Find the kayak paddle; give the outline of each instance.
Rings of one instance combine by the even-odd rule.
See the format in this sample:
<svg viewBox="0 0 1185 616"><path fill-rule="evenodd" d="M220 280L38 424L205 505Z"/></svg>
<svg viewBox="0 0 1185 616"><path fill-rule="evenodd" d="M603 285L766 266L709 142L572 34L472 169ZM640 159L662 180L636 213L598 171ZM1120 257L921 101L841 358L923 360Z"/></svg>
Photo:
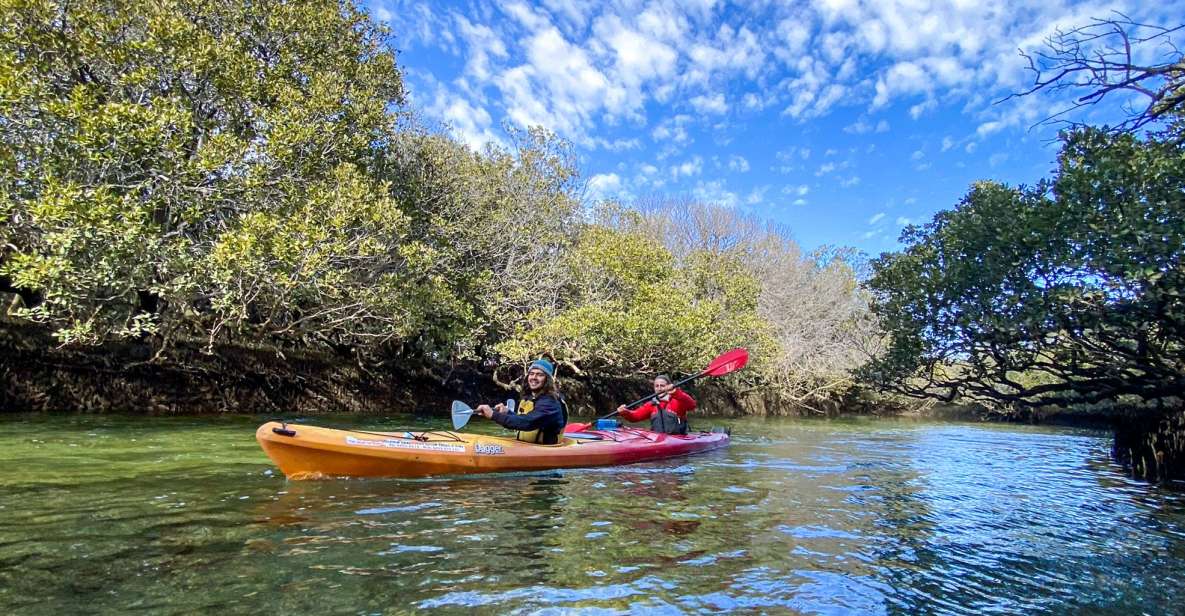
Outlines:
<svg viewBox="0 0 1185 616"><path fill-rule="evenodd" d="M743 368L747 364L749 356L747 350L743 348L735 348L719 355L701 372L674 383L672 389L693 381L704 376L722 376ZM627 405L626 409L632 409L657 398L660 394L651 394ZM617 410L597 419L606 419L618 415Z"/></svg>
<svg viewBox="0 0 1185 616"><path fill-rule="evenodd" d="M463 402L458 400L454 400L451 407L452 422L455 430L459 430L466 425L472 416L478 413ZM507 412L514 413L515 405L513 398L506 401Z"/></svg>

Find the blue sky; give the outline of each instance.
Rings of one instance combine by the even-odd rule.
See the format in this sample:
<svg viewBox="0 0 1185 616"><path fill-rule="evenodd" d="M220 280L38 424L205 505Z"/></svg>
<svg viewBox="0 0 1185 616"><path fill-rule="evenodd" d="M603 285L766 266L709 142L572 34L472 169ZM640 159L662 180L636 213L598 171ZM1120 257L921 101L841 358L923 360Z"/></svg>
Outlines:
<svg viewBox="0 0 1185 616"><path fill-rule="evenodd" d="M545 126L576 144L589 199L675 197L718 203L783 224L803 247L852 246L872 255L895 248L903 225L928 221L936 211L953 207L974 181L983 179L1032 184L1054 167L1056 127L1033 125L1066 107L1067 94L1052 94L996 102L1032 82L1018 49L1037 50L1055 28L1068 29L1120 11L1139 23L1185 22L1185 2L1020 0L931 2L926 0L828 0L804 2L626 1L543 0L539 2L421 2L370 0L371 13L390 24L412 102L425 118L478 148L486 142L505 143L504 124ZM1122 99L1117 96L1075 118L1101 122L1113 117Z"/></svg>

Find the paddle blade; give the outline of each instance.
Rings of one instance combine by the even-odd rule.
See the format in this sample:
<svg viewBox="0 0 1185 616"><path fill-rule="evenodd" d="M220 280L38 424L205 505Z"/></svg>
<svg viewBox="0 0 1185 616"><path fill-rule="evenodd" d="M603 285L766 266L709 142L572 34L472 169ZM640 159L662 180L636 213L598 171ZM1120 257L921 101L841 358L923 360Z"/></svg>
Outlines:
<svg viewBox="0 0 1185 616"><path fill-rule="evenodd" d="M703 373L709 376L722 376L743 368L747 364L749 357L748 351L743 348L735 348L720 355L710 363Z"/></svg>
<svg viewBox="0 0 1185 616"><path fill-rule="evenodd" d="M451 412L454 430L458 430L465 426L473 415L474 411L465 402L453 400Z"/></svg>
<svg viewBox="0 0 1185 616"><path fill-rule="evenodd" d="M516 408L514 399L507 399L505 406L506 406L506 412L509 414L514 414Z"/></svg>

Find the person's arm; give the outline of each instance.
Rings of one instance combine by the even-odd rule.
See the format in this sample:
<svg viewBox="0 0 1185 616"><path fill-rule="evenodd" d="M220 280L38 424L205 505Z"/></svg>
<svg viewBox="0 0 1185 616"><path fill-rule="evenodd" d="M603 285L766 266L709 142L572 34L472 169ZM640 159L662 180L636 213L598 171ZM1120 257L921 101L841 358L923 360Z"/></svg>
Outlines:
<svg viewBox="0 0 1185 616"><path fill-rule="evenodd" d="M654 402L647 402L647 403L633 410L627 409L622 406L618 409L620 416L627 421L634 422L639 422L648 419L657 408Z"/></svg>
<svg viewBox="0 0 1185 616"><path fill-rule="evenodd" d="M493 407L487 404L481 404L475 409L476 413L490 420L495 412L506 412L506 407L504 403L499 403Z"/></svg>
<svg viewBox="0 0 1185 616"><path fill-rule="evenodd" d="M509 429L523 431L539 429L544 427L554 416L562 416L562 410L559 401L549 395L536 400L534 407L528 414L514 414L502 412L494 412L490 418L500 425Z"/></svg>
<svg viewBox="0 0 1185 616"><path fill-rule="evenodd" d="M668 408L674 412L684 414L695 409L697 405L696 401L687 393L680 389L674 389L671 393L671 402Z"/></svg>

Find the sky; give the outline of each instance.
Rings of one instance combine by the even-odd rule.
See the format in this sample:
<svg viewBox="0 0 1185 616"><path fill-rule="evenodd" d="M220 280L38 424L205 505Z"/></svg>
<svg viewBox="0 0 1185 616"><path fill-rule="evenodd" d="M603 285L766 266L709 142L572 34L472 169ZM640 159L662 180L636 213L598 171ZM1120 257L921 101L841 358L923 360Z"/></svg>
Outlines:
<svg viewBox="0 0 1185 616"><path fill-rule="evenodd" d="M503 126L542 126L575 144L587 200L690 199L720 204L780 225L806 250L827 246L855 247L871 256L898 249L903 226L928 222L937 211L954 208L975 180L993 180L1019 186L1048 177L1056 164L1058 126L1039 123L1065 108L1072 93L1052 93L1002 100L1030 86L1034 77L1018 50L1039 51L1050 34L1123 13L1136 22L1176 26L1185 21L1185 0L1148 1L976 0L840 0L720 2L709 0L434 2L364 0L372 15L390 25L412 106L429 122L477 148L508 142ZM1117 95L1071 118L1092 122L1113 121L1125 99Z"/></svg>

